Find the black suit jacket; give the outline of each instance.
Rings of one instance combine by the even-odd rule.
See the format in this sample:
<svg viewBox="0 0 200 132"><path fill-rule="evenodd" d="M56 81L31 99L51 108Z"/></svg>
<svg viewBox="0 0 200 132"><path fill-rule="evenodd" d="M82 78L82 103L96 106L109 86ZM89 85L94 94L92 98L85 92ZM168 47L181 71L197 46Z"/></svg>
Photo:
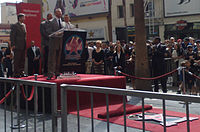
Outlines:
<svg viewBox="0 0 200 132"><path fill-rule="evenodd" d="M26 25L24 24L20 24L18 21L17 23L12 25L11 27L10 38L11 42L11 46L15 46L15 48L21 50L25 50L26 46Z"/></svg>
<svg viewBox="0 0 200 132"><path fill-rule="evenodd" d="M28 60L29 62L33 62L35 57L34 53L32 49L32 47L31 47L27 49L27 54ZM37 57L41 58L40 57L40 48L36 46L36 52L35 50L36 56ZM39 58L37 61L39 62Z"/></svg>
<svg viewBox="0 0 200 132"><path fill-rule="evenodd" d="M125 54L123 53L120 54L120 58L119 59L117 53L114 53L113 58L113 67L120 66L122 67L122 71L125 67Z"/></svg>
<svg viewBox="0 0 200 132"><path fill-rule="evenodd" d="M44 21L42 22L41 22L40 26L40 30L42 42L41 44L44 46L48 46L49 40L49 36L47 35L51 35L48 33L51 32L47 30L49 30L50 21Z"/></svg>
<svg viewBox="0 0 200 132"><path fill-rule="evenodd" d="M164 73L166 69L165 60L165 54L167 53L166 46L162 44L157 44L159 45L155 45L153 48L152 57L152 67L154 71L155 74L155 72L161 74L162 74Z"/></svg>

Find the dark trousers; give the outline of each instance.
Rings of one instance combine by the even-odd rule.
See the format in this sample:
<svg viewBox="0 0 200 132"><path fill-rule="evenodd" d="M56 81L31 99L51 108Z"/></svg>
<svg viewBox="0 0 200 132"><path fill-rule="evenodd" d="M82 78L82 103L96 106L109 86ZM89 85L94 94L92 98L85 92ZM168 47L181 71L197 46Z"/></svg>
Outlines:
<svg viewBox="0 0 200 132"><path fill-rule="evenodd" d="M37 61L28 61L28 75L30 76L34 74L39 74L39 60L35 60Z"/></svg>
<svg viewBox="0 0 200 132"><path fill-rule="evenodd" d="M62 46L62 38L55 38L51 40L49 47L48 62L48 75L49 77L54 75L58 75L60 72L60 62L61 58Z"/></svg>
<svg viewBox="0 0 200 132"><path fill-rule="evenodd" d="M43 74L47 74L48 72L48 61L49 47L47 46L45 46L43 50Z"/></svg>
<svg viewBox="0 0 200 132"><path fill-rule="evenodd" d="M0 77L4 77L3 68L3 66L0 62Z"/></svg>
<svg viewBox="0 0 200 132"><path fill-rule="evenodd" d="M167 86L166 85L167 81L167 77L162 77L162 78L154 80L155 89L153 90L156 92L158 92L159 88L158 83L159 80L160 82L162 87L162 91L165 93L167 93ZM153 69L154 73L154 77L159 76L165 74L165 70L163 69L161 70L157 69Z"/></svg>
<svg viewBox="0 0 200 132"><path fill-rule="evenodd" d="M25 49L15 49L14 54L14 76L18 76L21 75L24 70L25 58Z"/></svg>
<svg viewBox="0 0 200 132"><path fill-rule="evenodd" d="M7 77L12 77L13 72L12 69L12 60L10 58L6 58L4 59L5 65L5 69L7 69Z"/></svg>

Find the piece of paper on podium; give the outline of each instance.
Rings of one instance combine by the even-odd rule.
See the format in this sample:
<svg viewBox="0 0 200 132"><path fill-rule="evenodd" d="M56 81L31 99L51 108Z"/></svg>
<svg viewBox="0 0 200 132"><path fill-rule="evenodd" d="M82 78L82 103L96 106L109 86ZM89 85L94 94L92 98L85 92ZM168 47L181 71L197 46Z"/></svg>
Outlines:
<svg viewBox="0 0 200 132"><path fill-rule="evenodd" d="M49 37L60 37L60 35L62 35L64 31L74 31L85 32L87 31L82 29L76 28L69 29L67 28L62 28L57 31L49 35Z"/></svg>

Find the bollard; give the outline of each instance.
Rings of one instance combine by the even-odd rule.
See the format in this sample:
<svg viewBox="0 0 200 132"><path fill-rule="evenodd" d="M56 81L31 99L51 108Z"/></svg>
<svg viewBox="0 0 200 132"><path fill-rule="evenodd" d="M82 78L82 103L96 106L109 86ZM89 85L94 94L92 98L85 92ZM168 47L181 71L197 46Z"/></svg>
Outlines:
<svg viewBox="0 0 200 132"><path fill-rule="evenodd" d="M38 74L34 74L35 80L39 79L38 78Z"/></svg>

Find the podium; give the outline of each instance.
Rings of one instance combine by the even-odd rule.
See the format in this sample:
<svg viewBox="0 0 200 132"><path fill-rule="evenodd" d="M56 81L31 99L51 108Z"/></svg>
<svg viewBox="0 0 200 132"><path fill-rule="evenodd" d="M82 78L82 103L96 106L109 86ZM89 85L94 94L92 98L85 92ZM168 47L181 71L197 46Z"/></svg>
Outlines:
<svg viewBox="0 0 200 132"><path fill-rule="evenodd" d="M88 57L88 52L86 48L85 49L86 38L87 32L84 30L74 29L72 30L65 30L63 33L63 40L61 58L61 72L71 72L73 71L77 73L85 73L85 62L87 61Z"/></svg>

